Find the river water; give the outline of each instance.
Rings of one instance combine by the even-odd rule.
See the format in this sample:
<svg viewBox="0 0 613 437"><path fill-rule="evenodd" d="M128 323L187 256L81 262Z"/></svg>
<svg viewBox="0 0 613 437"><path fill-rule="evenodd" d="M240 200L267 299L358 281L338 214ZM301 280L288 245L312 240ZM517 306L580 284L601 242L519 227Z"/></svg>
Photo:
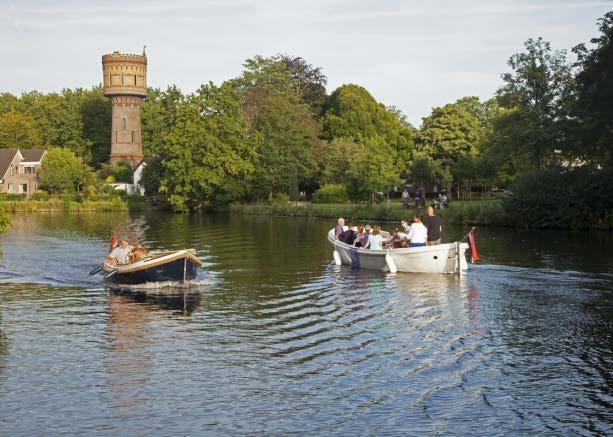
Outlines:
<svg viewBox="0 0 613 437"><path fill-rule="evenodd" d="M326 232L334 224L329 221L245 216L186 216L155 213L140 215L95 213L82 215L34 214L13 216L13 229L3 238L0 280L0 435L112 434L131 435L323 434L327 435L384 434L611 434L613 425L613 236L604 233L478 229L477 239L484 261L471 266L467 276L390 274L334 266ZM200 294L162 298L121 294L104 289L88 272L102 259L110 232L115 229L151 248L195 247L205 263ZM446 231L447 241L461 237L466 229L452 228Z"/></svg>

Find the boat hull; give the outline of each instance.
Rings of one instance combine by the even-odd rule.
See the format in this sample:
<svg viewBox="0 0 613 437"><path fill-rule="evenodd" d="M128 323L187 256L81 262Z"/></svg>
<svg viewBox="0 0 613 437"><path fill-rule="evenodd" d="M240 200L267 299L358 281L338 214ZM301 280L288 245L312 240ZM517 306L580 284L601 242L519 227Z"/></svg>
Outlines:
<svg viewBox="0 0 613 437"><path fill-rule="evenodd" d="M104 269L107 274L105 281L109 283L134 285L132 284L143 284L149 282L158 282L175 281L180 282L192 280L196 278L198 269L203 263L188 250L183 250L149 260L140 261L132 264L122 265L111 265L105 264Z"/></svg>
<svg viewBox="0 0 613 437"><path fill-rule="evenodd" d="M422 273L461 273L468 269L465 254L469 244L463 243L453 243L419 247L379 250L360 249L334 239L334 229L328 233L328 239L333 245L341 263L358 268L389 271L391 265L397 272Z"/></svg>

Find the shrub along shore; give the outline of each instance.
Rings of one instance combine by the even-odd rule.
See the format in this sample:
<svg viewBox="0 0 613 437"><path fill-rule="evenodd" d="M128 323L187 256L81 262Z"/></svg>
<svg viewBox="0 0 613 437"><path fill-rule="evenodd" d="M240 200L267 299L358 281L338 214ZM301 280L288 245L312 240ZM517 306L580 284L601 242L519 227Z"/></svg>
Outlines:
<svg viewBox="0 0 613 437"><path fill-rule="evenodd" d="M399 203L381 204L322 204L302 202L269 204L265 203L247 204L236 203L229 206L231 213L244 214L335 219L341 217L355 221L360 220L364 221L368 220L380 222L398 222L405 218L410 218L413 213L425 214L424 208L412 209L403 209ZM463 224L508 226L513 224L505 221L505 213L499 200L466 202L460 201L452 202L450 206L442 210L437 210L436 214L443 217L448 224Z"/></svg>
<svg viewBox="0 0 613 437"><path fill-rule="evenodd" d="M82 211L126 211L130 209L139 209L130 205L130 201L118 196L110 197L81 199L76 196L71 195L63 196L46 196L43 198L25 197L5 195L0 197L0 211L5 212L29 212Z"/></svg>

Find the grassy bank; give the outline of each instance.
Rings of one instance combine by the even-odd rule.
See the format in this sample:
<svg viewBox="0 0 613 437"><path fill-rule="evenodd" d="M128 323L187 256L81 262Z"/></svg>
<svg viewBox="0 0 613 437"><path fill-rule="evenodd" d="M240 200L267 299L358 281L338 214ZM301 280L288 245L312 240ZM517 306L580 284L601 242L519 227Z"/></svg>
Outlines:
<svg viewBox="0 0 613 437"><path fill-rule="evenodd" d="M51 198L44 200L23 199L25 200L0 200L0 211L9 212L42 212L65 211L123 211L128 210L128 203L121 198L115 197L103 199L87 200L79 200L63 198Z"/></svg>
<svg viewBox="0 0 613 437"><path fill-rule="evenodd" d="M421 214L425 213L423 209L403 210L400 204L319 204L298 202L296 203L285 203L269 204L265 203L251 204L233 204L229 207L231 212L239 214L246 214L334 219L341 217L352 220L388 222L398 222L404 218L409 217L417 211ZM444 217L447 223L456 224L504 225L510 224L504 222L505 214L499 201L475 201L471 202L457 201L452 203L449 207L436 213Z"/></svg>

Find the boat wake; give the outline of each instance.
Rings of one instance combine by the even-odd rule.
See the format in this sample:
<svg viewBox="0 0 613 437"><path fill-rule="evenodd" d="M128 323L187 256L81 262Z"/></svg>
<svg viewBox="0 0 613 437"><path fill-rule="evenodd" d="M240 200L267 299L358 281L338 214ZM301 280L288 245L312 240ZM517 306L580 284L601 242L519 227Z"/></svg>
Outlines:
<svg viewBox="0 0 613 437"><path fill-rule="evenodd" d="M152 295L177 295L195 293L199 293L207 289L211 284L210 280L204 279L192 280L183 282L179 281L148 282L140 284L127 284L111 283L105 284L105 287L113 291L146 293Z"/></svg>

